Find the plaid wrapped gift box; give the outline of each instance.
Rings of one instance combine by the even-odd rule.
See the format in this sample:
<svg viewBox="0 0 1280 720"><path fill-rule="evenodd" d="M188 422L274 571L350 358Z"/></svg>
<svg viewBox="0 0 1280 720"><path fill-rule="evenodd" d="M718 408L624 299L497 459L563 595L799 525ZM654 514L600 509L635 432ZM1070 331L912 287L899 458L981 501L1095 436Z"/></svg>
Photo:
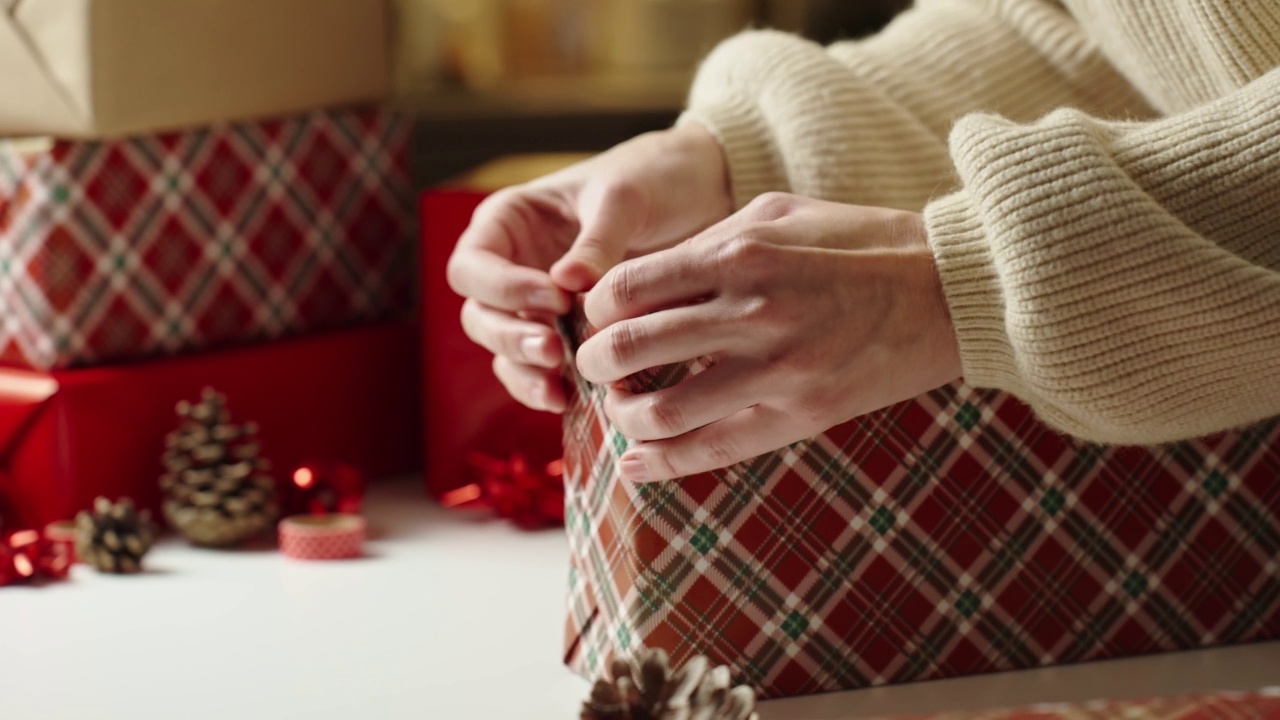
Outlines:
<svg viewBox="0 0 1280 720"><path fill-rule="evenodd" d="M1096 447L1064 438L1037 422L1027 407L1008 395L953 385L834 428L822 435L716 473L640 487L619 481L615 461L629 444L603 415L604 390L575 375L565 425L565 471L571 566L565 660L579 673L597 676L615 655L629 657L641 647L666 649L677 663L704 653L771 698L1280 637L1280 421L1204 439L1150 449ZM666 367L630 379L636 392L669 386L699 367ZM566 323L579 338L586 333L580 318Z"/></svg>
<svg viewBox="0 0 1280 720"><path fill-rule="evenodd" d="M40 140L0 140L0 362L40 369L64 368L276 337L395 316L412 306L412 204L407 169L409 121L378 109L318 111L277 120L223 124L204 129L99 142Z"/></svg>
<svg viewBox="0 0 1280 720"><path fill-rule="evenodd" d="M1280 688L1268 688L1255 693L1222 693L1131 701L1098 701L1086 703L1054 703L1019 709L970 712L953 712L921 717L917 720L1275 720L1280 717Z"/></svg>

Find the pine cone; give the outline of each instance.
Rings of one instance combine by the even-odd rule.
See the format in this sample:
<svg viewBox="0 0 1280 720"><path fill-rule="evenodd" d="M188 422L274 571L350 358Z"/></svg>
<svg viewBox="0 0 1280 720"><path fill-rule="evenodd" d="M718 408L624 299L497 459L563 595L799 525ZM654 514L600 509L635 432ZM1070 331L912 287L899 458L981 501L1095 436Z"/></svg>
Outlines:
<svg viewBox="0 0 1280 720"><path fill-rule="evenodd" d="M233 546L261 533L273 525L277 514L274 481L264 473L267 464L260 458L256 423L232 424L224 395L206 387L198 403L179 402L175 409L181 419L179 427L167 436L163 463L167 471L159 481L165 496L162 508L166 521L196 545L215 547Z"/></svg>
<svg viewBox="0 0 1280 720"><path fill-rule="evenodd" d="M137 511L131 498L123 498L113 505L105 496L95 499L93 512L83 511L77 514L75 552L80 560L102 572L115 573L135 573L141 571L141 560L154 543L155 529L148 511Z"/></svg>
<svg viewBox="0 0 1280 720"><path fill-rule="evenodd" d="M706 656L695 656L678 671L672 672L666 652L660 649L641 653L638 675L626 661L615 660L610 671L614 680L600 679L595 683L589 699L584 704L579 720L759 720L755 710L755 692L748 686L731 687L730 671L723 666L712 669Z"/></svg>

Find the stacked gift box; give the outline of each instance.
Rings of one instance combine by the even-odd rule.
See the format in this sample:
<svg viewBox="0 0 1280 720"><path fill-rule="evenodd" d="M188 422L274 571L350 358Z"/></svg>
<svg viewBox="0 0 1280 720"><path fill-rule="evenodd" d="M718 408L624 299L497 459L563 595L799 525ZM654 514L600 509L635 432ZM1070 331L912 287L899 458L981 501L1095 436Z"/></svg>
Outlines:
<svg viewBox="0 0 1280 720"><path fill-rule="evenodd" d="M264 454L279 471L310 461L343 461L375 476L417 468L417 331L415 327L411 190L407 170L409 121L378 106L389 90L385 4L363 0L231 0L207 5L150 0L87 3L29 0L0 15L0 511L8 527L38 527L87 507L97 495L134 497L144 508L158 505L159 457L179 399L195 400L206 385L224 392L236 416L258 421Z"/></svg>

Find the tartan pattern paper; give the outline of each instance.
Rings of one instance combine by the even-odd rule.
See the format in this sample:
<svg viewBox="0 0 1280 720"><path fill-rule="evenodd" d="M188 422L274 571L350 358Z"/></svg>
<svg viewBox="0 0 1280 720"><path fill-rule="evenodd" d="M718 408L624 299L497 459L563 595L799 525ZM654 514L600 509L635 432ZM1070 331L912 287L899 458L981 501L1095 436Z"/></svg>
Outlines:
<svg viewBox="0 0 1280 720"><path fill-rule="evenodd" d="M1023 709L974 712L954 712L920 717L916 720L1273 720L1280 719L1280 688L1270 688L1254 693L1225 693L1132 701L1102 701L1074 704L1046 704Z"/></svg>
<svg viewBox="0 0 1280 720"><path fill-rule="evenodd" d="M412 305L412 200L407 168L410 121L393 113L367 109L318 111L277 120L229 123L202 129L100 142L0 140L0 362L43 369L93 364L278 337L380 319L405 313Z"/></svg>
<svg viewBox="0 0 1280 720"><path fill-rule="evenodd" d="M584 676L598 676L616 654L627 658L643 647L662 647L678 661L703 653L770 698L1234 643L1280 637L1280 420L1243 430L1157 448L1103 448L1062 437L1039 423L1028 408L1009 395L954 385L847 423L813 439L715 473L639 487L618 480L614 464L628 444L603 415L604 390L574 374L565 426L565 471L571 566L565 661ZM636 391L671 385L691 370L669 367L630 379ZM571 333L585 334L580 317Z"/></svg>

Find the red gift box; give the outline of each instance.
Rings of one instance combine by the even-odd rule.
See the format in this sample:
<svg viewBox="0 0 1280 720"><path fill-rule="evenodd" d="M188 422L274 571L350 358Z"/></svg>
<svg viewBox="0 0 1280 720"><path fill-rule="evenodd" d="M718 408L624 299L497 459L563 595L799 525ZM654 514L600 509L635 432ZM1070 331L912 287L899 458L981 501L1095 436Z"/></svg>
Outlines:
<svg viewBox="0 0 1280 720"><path fill-rule="evenodd" d="M636 486L619 478L616 462L631 444L603 413L606 390L575 374L565 425L565 482L571 565L566 660L583 675L598 675L614 657L629 658L641 648L664 648L676 664L702 653L769 698L1280 638L1280 419L1212 437L1151 448L1100 447L1064 437L1041 424L1024 404L1004 393L952 385L830 429L816 437L722 470L663 483ZM696 363L655 369L628 379L635 393L666 387L706 368ZM575 339L590 333L580 314L564 328Z"/></svg>
<svg viewBox="0 0 1280 720"><path fill-rule="evenodd" d="M459 321L463 300L448 287L445 268L455 245L479 203L494 190L534 178L582 158L575 155L536 155L505 159L483 167L443 187L423 193L420 203L422 284L422 319L424 326L425 483L429 492L437 498L456 488L480 480L472 461L505 461L518 454L531 465L541 467L560 457L562 437L560 416L531 410L513 400L491 371L492 354L466 338Z"/></svg>
<svg viewBox="0 0 1280 720"><path fill-rule="evenodd" d="M225 123L206 128L106 141L0 140L0 307L6 308L0 328L0 362L41 370L103 363L274 338L406 315L412 308L412 197L406 168L410 125L405 117L379 110L323 110L276 120Z"/></svg>
<svg viewBox="0 0 1280 720"><path fill-rule="evenodd" d="M178 422L173 408L180 399L195 400L206 385L226 393L233 419L259 422L263 454L278 474L306 461L329 460L348 462L375 477L412 471L419 466L418 331L413 323L383 324L264 345L150 361L134 365L45 372L0 367L0 513L8 527L43 527L47 522L73 517L78 510L89 508L95 496L130 496L157 516L164 437Z"/></svg>

